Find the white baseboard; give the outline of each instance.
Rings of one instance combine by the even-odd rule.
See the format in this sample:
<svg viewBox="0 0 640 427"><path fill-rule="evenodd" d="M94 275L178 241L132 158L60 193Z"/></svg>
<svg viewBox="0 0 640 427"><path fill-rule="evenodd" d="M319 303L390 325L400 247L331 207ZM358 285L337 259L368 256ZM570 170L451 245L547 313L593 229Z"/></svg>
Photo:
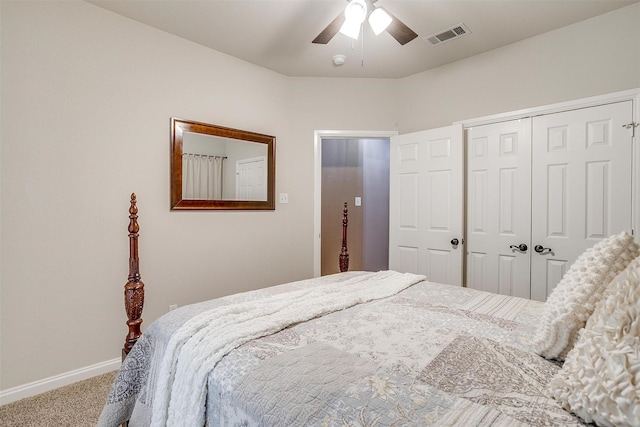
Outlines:
<svg viewBox="0 0 640 427"><path fill-rule="evenodd" d="M111 360L99 363L89 366L33 382L4 390L0 390L0 405L7 404L24 398L29 397L83 380L109 372L119 369L121 364L121 359L117 358Z"/></svg>

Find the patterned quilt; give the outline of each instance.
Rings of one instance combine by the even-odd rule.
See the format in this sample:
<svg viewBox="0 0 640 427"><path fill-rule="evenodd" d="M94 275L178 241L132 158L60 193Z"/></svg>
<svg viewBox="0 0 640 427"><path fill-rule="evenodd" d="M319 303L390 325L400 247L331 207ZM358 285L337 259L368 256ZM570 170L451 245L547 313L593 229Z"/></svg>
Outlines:
<svg viewBox="0 0 640 427"><path fill-rule="evenodd" d="M423 281L391 297L362 304L290 326L276 333L246 343L227 354L209 375L206 393L206 424L212 426L453 426L561 426L582 425L580 420L560 407L545 391L546 384L560 367L538 356L529 349L543 303ZM131 416L131 426L150 425L155 366L171 334L187 320L211 307L264 298L276 294L336 280L335 275L311 281L304 281L232 296L175 310L152 324L135 346L119 372L103 412L100 425L116 425ZM362 274L353 272L336 275L341 278Z"/></svg>

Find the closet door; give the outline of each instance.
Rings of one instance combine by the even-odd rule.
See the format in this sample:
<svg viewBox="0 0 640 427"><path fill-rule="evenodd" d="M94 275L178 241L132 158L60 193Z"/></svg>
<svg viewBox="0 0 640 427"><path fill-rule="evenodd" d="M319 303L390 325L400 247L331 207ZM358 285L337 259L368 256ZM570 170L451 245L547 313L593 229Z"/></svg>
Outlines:
<svg viewBox="0 0 640 427"><path fill-rule="evenodd" d="M467 129L467 287L507 295L530 298L530 259L531 243L530 238L531 214L531 119L524 119L475 127Z"/></svg>
<svg viewBox="0 0 640 427"><path fill-rule="evenodd" d="M463 181L463 133L461 124L447 127L391 137L390 145L389 268L398 271L425 274L431 281L456 285L462 285Z"/></svg>
<svg viewBox="0 0 640 427"><path fill-rule="evenodd" d="M622 126L632 122L632 102L628 101L618 103L535 117L533 123L532 244L532 299L544 301L569 267L582 252L607 236L631 229L632 201L632 131Z"/></svg>

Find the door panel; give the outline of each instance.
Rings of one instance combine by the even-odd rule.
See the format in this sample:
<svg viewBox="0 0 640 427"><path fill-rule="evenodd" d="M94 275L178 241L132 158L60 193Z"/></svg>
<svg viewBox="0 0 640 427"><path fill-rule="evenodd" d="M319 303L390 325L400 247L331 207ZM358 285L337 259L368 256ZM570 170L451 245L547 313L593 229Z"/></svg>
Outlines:
<svg viewBox="0 0 640 427"><path fill-rule="evenodd" d="M531 177L531 119L523 119L471 128L467 132L467 175L468 179L467 208L467 250L468 254L467 287L503 294L530 298L530 246L531 206L530 193ZM514 249L522 244L527 246L525 250Z"/></svg>
<svg viewBox="0 0 640 427"><path fill-rule="evenodd" d="M267 176L266 161L266 157L259 157L240 160L236 162L236 200L267 200L266 189Z"/></svg>
<svg viewBox="0 0 640 427"><path fill-rule="evenodd" d="M462 245L453 246L450 241L455 238L462 242L463 222L463 182L462 129L461 124L447 127L391 137L390 170L390 235L389 268L400 271L424 274L432 281L457 285L462 285Z"/></svg>
<svg viewBox="0 0 640 427"><path fill-rule="evenodd" d="M413 246L397 246L395 249L393 266L392 268L390 264L390 269L402 272L407 272L418 273L418 251L417 244ZM391 252L390 255L391 258Z"/></svg>
<svg viewBox="0 0 640 427"><path fill-rule="evenodd" d="M548 248L541 252L532 252L532 298L544 301L567 269L580 254L603 238L631 228L632 173L632 131L622 126L632 121L632 101L618 103L535 117L533 121L533 169L532 198L533 202L532 221L532 244Z"/></svg>

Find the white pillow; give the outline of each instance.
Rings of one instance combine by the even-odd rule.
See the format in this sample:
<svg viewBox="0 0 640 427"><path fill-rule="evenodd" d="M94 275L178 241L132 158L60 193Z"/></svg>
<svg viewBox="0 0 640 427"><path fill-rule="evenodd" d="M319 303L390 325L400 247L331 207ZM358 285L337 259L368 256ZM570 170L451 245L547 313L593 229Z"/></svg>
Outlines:
<svg viewBox="0 0 640 427"><path fill-rule="evenodd" d="M628 266L630 262L640 254L638 245L633 241L633 237L626 232L622 232L599 242L579 256L549 296L543 308L541 323L532 342L533 348L537 353L545 358L563 360L568 352L574 345L578 337L579 330L585 326L587 320L591 315L604 290L611 281Z"/></svg>
<svg viewBox="0 0 640 427"><path fill-rule="evenodd" d="M564 408L573 412L587 422L594 422L600 426L640 426L640 258L638 258L610 284L574 348L570 351L562 368L553 378L549 385L549 393L562 404Z"/></svg>

